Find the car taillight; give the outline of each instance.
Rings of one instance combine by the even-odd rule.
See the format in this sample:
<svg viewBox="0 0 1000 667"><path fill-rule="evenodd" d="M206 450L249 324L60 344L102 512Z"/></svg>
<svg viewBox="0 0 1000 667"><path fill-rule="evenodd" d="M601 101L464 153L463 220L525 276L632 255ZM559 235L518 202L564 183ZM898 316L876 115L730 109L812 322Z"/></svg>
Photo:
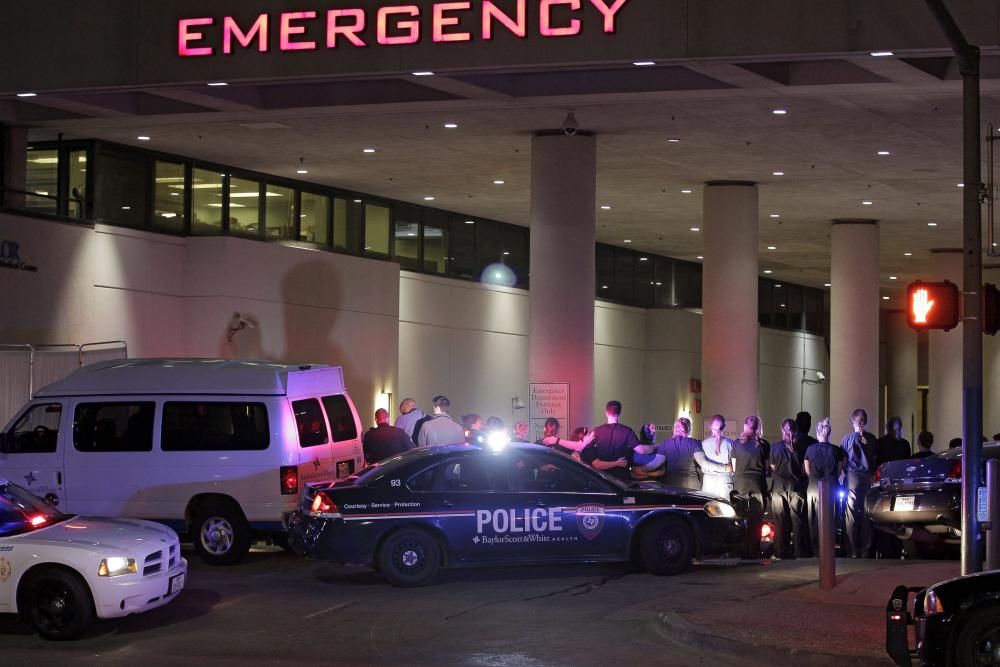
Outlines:
<svg viewBox="0 0 1000 667"><path fill-rule="evenodd" d="M299 491L298 469L297 466L281 466L280 473L281 495L297 495Z"/></svg>
<svg viewBox="0 0 1000 667"><path fill-rule="evenodd" d="M881 479L882 474L881 471L881 467L880 467L878 468L877 468L873 476L873 482L879 482Z"/></svg>
<svg viewBox="0 0 1000 667"><path fill-rule="evenodd" d="M38 527L45 524L47 522L47 518L43 515L37 515L30 518L30 523L32 527Z"/></svg>
<svg viewBox="0 0 1000 667"><path fill-rule="evenodd" d="M342 518L339 509L336 505L325 492L319 491L314 498L309 515L313 517L326 518Z"/></svg>
<svg viewBox="0 0 1000 667"><path fill-rule="evenodd" d="M962 464L961 460L955 460L952 464L951 468L947 476L948 479L956 480L960 480L962 476Z"/></svg>
<svg viewBox="0 0 1000 667"><path fill-rule="evenodd" d="M770 540L774 537L775 531L773 526L769 523L766 522L761 525L760 534L761 540Z"/></svg>

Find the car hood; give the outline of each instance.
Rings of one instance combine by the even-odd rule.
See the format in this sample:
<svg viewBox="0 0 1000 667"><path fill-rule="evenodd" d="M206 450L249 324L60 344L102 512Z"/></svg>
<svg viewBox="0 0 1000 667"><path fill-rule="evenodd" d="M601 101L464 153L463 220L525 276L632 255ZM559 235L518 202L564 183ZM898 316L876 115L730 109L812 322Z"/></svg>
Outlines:
<svg viewBox="0 0 1000 667"><path fill-rule="evenodd" d="M18 537L19 541L42 545L77 545L83 548L102 547L128 552L148 550L157 545L177 541L176 533L168 527L148 521L124 519L83 517L77 516L62 522Z"/></svg>
<svg viewBox="0 0 1000 667"><path fill-rule="evenodd" d="M713 495L688 489L667 487L655 482L636 482L637 486L630 485L625 493L626 497L633 494L638 497L643 504L662 504L666 505L683 504L704 504L713 500L721 501L729 503L730 501Z"/></svg>

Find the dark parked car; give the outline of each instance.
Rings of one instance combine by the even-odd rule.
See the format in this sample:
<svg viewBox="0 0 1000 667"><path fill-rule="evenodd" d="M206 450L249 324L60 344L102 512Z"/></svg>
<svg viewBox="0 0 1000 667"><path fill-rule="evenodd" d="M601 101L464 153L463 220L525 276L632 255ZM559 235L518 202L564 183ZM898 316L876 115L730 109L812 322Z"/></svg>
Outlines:
<svg viewBox="0 0 1000 667"><path fill-rule="evenodd" d="M945 452L921 459L909 459L890 462L878 467L873 485L866 498L866 512L876 528L904 540L909 552L922 556L945 547L961 544L961 448L954 448ZM984 459L1000 458L1000 443L989 443L984 446Z"/></svg>
<svg viewBox="0 0 1000 667"><path fill-rule="evenodd" d="M961 667L1000 664L1000 572L995 571L965 576L939 583L925 589L898 587L887 605L886 634L886 649L893 661L901 667L911 667L915 658L922 667ZM907 628L914 625L915 649L911 649ZM911 615L909 601L910 595L915 593Z"/></svg>
<svg viewBox="0 0 1000 667"><path fill-rule="evenodd" d="M427 584L441 567L525 564L552 562L606 562L636 559L654 574L669 575L685 571L694 559L739 552L745 543L746 525L729 502L700 493L665 488L655 483L623 483L597 472L571 458L542 447L512 444L501 448L455 445L413 450L366 469L345 481L307 484L290 529L291 547L313 558L375 567L391 583L405 587Z"/></svg>

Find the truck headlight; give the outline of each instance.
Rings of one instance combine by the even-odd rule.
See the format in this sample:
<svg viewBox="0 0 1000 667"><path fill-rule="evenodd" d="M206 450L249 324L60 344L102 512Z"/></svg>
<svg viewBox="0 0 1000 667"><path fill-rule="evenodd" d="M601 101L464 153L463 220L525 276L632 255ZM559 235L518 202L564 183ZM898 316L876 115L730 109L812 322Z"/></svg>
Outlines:
<svg viewBox="0 0 1000 667"><path fill-rule="evenodd" d="M923 611L925 617L936 615L944 612L943 605L937 595L933 590L928 590L924 598Z"/></svg>
<svg viewBox="0 0 1000 667"><path fill-rule="evenodd" d="M99 576L106 577L114 577L137 573L137 566L134 559L121 557L104 558L101 562L98 571Z"/></svg>
<svg viewBox="0 0 1000 667"><path fill-rule="evenodd" d="M735 518L737 514L734 508L726 502L713 500L705 504L704 510L709 516L719 518Z"/></svg>

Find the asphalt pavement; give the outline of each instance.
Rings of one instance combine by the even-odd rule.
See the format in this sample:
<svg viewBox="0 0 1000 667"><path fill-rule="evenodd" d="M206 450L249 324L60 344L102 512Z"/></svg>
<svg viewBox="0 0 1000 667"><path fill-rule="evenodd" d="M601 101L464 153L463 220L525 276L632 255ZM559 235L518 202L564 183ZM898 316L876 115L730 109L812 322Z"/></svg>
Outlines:
<svg viewBox="0 0 1000 667"><path fill-rule="evenodd" d="M655 577L626 565L552 566L445 571L432 587L397 590L373 572L308 561L283 551L254 552L243 564L228 568L210 568L192 556L187 590L166 607L122 620L99 622L83 639L68 643L44 642L10 617L0 620L3 665L125 664L148 667L196 662L221 666L323 664L389 666L462 665L489 667L515 667L635 665L735 666L819 664L848 655L855 666L884 664L882 625L885 600L873 582L890 589L898 583L918 585L956 565L842 561L843 585L832 595L817 592L815 561L723 562L699 565L685 575L669 578ZM859 643L842 636L852 627L866 628ZM828 639L800 644L812 627L823 629L812 633Z"/></svg>

